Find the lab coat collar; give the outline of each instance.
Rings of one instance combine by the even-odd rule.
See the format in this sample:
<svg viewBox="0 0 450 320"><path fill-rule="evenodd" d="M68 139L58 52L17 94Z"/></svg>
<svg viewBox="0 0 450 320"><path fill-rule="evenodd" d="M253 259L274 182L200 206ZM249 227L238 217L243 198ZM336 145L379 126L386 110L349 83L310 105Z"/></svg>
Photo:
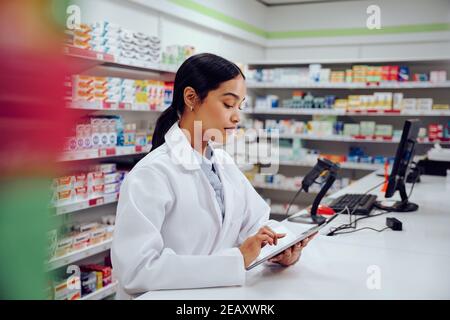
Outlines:
<svg viewBox="0 0 450 320"><path fill-rule="evenodd" d="M202 161L206 161L209 165L213 161L216 166L223 168L221 164L217 160L215 156L209 160L193 149L190 143L180 127L177 121L168 131L165 135L165 141L169 148L172 160L177 164L181 165L187 170L197 170L201 168L200 165ZM210 143L207 143L212 150L214 156L214 149Z"/></svg>

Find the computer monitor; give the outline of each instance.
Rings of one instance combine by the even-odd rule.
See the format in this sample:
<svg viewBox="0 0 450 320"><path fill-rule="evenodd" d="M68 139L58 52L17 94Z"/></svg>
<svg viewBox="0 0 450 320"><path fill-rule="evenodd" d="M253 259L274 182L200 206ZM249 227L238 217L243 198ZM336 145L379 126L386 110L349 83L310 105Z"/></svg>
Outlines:
<svg viewBox="0 0 450 320"><path fill-rule="evenodd" d="M384 208L397 212L406 212L415 211L418 209L418 205L408 201L408 196L405 187L405 182L409 169L410 163L414 155L415 147L420 125L420 121L417 119L411 119L405 121L402 134L401 139L398 145L395 158L390 175L388 179L388 183L385 195L386 198L390 198L394 195L396 191L400 191L401 201L395 202L393 206Z"/></svg>

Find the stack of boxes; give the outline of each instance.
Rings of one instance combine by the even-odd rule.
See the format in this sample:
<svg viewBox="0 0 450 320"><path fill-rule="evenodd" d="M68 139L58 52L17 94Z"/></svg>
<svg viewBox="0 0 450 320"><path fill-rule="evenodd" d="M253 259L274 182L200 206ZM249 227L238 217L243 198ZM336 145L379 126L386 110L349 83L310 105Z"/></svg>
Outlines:
<svg viewBox="0 0 450 320"><path fill-rule="evenodd" d="M131 109L146 106L148 110L154 110L163 109L170 105L173 95L173 83L154 80L140 80L126 79L111 77L96 77L81 75L74 75L72 79L72 99L73 103L88 102L122 103L131 105Z"/></svg>
<svg viewBox="0 0 450 320"><path fill-rule="evenodd" d="M67 139L64 151L74 151L113 147L118 146L140 146L144 147L151 144L152 136L151 129L137 130L137 123L132 123L124 124L121 116L112 115L110 116L102 115L104 116L91 116L86 118L83 122L76 125L75 128L74 136L67 138Z"/></svg>
<svg viewBox="0 0 450 320"><path fill-rule="evenodd" d="M195 47L187 45L182 46L178 45L173 45L166 47L166 48L162 53L162 63L166 65L170 65L175 66L177 67L183 63L186 59L195 54Z"/></svg>
<svg viewBox="0 0 450 320"><path fill-rule="evenodd" d="M115 164L111 163L112 164L102 164L94 166L87 172L82 172L54 179L52 186L53 194L52 201L54 205L59 205L66 204L78 201L86 200L91 198L119 192L120 186L127 173L126 171L118 171Z"/></svg>
<svg viewBox="0 0 450 320"><path fill-rule="evenodd" d="M161 41L157 36L153 36L123 28L119 25L105 21L89 24L82 24L79 29L68 31L69 35L69 44L79 48L110 54L114 56L116 61L121 63L146 65L146 63L157 64L161 63Z"/></svg>
<svg viewBox="0 0 450 320"><path fill-rule="evenodd" d="M75 129L74 136L68 138L64 150L66 151L85 150L93 148L101 148L110 147L118 145L123 145L123 122L121 116L104 116L98 117L93 116L86 118L82 123L76 124Z"/></svg>
<svg viewBox="0 0 450 320"><path fill-rule="evenodd" d="M60 279L52 282L51 285L53 290L52 291L48 298L54 300L77 300L102 288L106 287L112 283L112 267L107 265L93 264L83 265L79 266L81 273L80 275L73 275L66 279Z"/></svg>
<svg viewBox="0 0 450 320"><path fill-rule="evenodd" d="M82 297L95 292L96 291L111 284L112 282L112 268L109 266L105 266L97 264L90 264L86 265L80 266L81 274L81 293Z"/></svg>
<svg viewBox="0 0 450 320"><path fill-rule="evenodd" d="M66 30L66 44L82 49L94 51L112 55L115 61L121 63L146 67L150 67L156 64L163 64L171 67L176 68L189 57L195 54L195 47L188 45L171 45L162 50L160 37L130 30L122 27L122 26L105 21L101 21L90 24L81 24L79 28L74 30Z"/></svg>
<svg viewBox="0 0 450 320"><path fill-rule="evenodd" d="M258 82L276 82L286 84L311 83L326 83L330 82L335 83L356 83L369 84L373 83L388 82L422 81L441 82L447 80L447 74L445 70L436 70L430 71L430 76L423 73L414 73L412 76L408 66L392 65L379 66L357 65L353 65L351 69L347 69L343 71L332 70L328 68L323 68L321 64L310 64L308 68L294 68L288 67L284 68L264 69L246 69L246 79Z"/></svg>
<svg viewBox="0 0 450 320"><path fill-rule="evenodd" d="M431 141L442 140L444 137L444 127L442 124L429 124L428 129L428 137ZM445 138L449 138L447 137L445 137Z"/></svg>
<svg viewBox="0 0 450 320"><path fill-rule="evenodd" d="M135 32L131 30L121 29L119 36L120 59L117 61L125 63L132 63L133 60L158 64L161 62L161 40L156 36L152 36L139 32Z"/></svg>
<svg viewBox="0 0 450 320"><path fill-rule="evenodd" d="M72 252L77 251L96 244L102 243L105 241L112 239L114 230L115 218L114 216L106 216L102 218L102 223L96 223L98 222L81 224L73 226L71 228L60 233L58 237L55 252L52 258L56 258L64 256Z"/></svg>

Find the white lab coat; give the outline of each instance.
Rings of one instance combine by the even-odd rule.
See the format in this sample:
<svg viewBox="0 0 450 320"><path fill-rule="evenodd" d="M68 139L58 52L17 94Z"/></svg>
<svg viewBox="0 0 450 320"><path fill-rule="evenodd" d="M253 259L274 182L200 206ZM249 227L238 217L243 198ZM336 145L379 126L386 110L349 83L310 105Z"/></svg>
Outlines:
<svg viewBox="0 0 450 320"><path fill-rule="evenodd" d="M245 271L243 257L238 247L246 238L256 233L268 221L270 208L256 191L226 152L215 148L213 160L224 188L225 214L224 220L216 199L214 190L198 163L199 158L176 122L165 136L165 143L142 159L131 171L125 180L121 188L112 247L112 261L114 274L119 283L118 299L122 299L151 290L243 285L245 281Z"/></svg>

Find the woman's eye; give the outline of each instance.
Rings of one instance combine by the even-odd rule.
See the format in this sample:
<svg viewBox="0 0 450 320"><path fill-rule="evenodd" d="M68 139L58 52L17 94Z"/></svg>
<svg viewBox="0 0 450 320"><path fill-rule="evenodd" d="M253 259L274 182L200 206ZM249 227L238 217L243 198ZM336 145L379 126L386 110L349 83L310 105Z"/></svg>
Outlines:
<svg viewBox="0 0 450 320"><path fill-rule="evenodd" d="M234 107L227 104L225 102L224 105L227 109L233 108Z"/></svg>

